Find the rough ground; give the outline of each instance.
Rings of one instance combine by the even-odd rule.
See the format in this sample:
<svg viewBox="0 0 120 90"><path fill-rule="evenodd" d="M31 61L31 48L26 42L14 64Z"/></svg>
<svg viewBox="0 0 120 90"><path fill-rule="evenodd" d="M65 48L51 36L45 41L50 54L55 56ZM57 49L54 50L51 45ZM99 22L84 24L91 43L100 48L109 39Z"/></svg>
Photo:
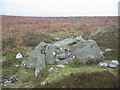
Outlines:
<svg viewBox="0 0 120 90"><path fill-rule="evenodd" d="M117 17L78 17L72 18L68 17L62 18L63 17L53 18L45 18L39 17L41 18L27 17L25 18L21 17L17 17L14 20L15 16L3 16L3 28L2 32L3 36L2 47L3 47L2 52L3 56L2 57L2 69L1 73L2 72L2 78L8 80L10 79L13 82L3 86L1 85L0 87L7 88L5 87L12 88L58 88L56 87L63 88L114 88L118 87L118 68L103 68L98 66L98 64L86 66L80 64L80 63L75 67L71 67L71 65L67 65L66 64L64 68L59 68L54 65L51 65L45 68L40 72L38 77L34 78L34 69L27 69L23 64L27 64L30 55L32 51L39 43L43 41L51 43L57 40L55 38L63 39L69 37L73 38L80 35L84 37L82 38L89 39L93 39L97 42L101 49L103 51L105 52L104 54L106 58L105 62L109 62L112 60L117 60L118 54L118 48L117 43L118 45ZM18 61L15 57L17 53L18 53L21 52L24 58ZM112 49L112 51L106 52L104 50L107 49L108 48ZM17 79L15 84L15 80L9 78L13 76L14 76L15 79L19 78ZM46 82L44 86L40 84L44 82ZM48 69L53 68L52 71ZM15 66L18 65L18 67ZM1 81L0 84L2 84Z"/></svg>

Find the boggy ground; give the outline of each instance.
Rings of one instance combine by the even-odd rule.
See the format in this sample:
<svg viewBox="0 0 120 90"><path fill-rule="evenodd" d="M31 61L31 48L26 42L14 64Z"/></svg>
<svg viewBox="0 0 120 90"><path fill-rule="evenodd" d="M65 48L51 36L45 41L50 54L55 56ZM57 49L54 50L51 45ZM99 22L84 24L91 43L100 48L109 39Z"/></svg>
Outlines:
<svg viewBox="0 0 120 90"><path fill-rule="evenodd" d="M16 17L16 20L13 20L14 16L9 16L11 17L4 16L3 19L3 30L2 53L3 54L1 64L2 62L2 70L0 70L2 73L1 79L11 81L10 83L4 84L4 82L0 82L2 88L117 88L118 86L118 68L103 68L98 66L98 64L90 65L87 66L80 63L74 64L76 63L74 63L67 65L63 65L66 67L62 68L59 68L55 66L57 64L51 65L50 65L42 70L39 74L38 77L34 77L34 69L32 68L29 69L25 67L29 59L29 57L32 51L39 43L43 41L51 43L55 41L55 38L59 38L62 39L70 37L73 38L80 35L85 39L91 39L95 40L98 44L100 46L101 50L105 52L104 55L106 58L105 62L109 62L112 60L118 60L118 35L117 22L117 18L115 17L87 17L65 18L36 18L32 17L30 18L28 17L24 18L20 17ZM16 59L15 57L17 53L21 52L23 56L24 57L20 60ZM108 48L112 49L112 51L106 52L104 50ZM45 82L45 85L41 85L42 82ZM11 80L10 77L15 77ZM52 70L48 69L52 68Z"/></svg>

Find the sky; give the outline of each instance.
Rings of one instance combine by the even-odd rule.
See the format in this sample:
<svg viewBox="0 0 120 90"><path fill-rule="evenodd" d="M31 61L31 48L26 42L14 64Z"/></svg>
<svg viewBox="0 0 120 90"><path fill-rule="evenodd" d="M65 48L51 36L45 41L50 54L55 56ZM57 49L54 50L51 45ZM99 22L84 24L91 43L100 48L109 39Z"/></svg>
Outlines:
<svg viewBox="0 0 120 90"><path fill-rule="evenodd" d="M118 3L120 0L0 0L0 7L3 7L1 8L0 9L0 15L7 15L24 16L118 16Z"/></svg>

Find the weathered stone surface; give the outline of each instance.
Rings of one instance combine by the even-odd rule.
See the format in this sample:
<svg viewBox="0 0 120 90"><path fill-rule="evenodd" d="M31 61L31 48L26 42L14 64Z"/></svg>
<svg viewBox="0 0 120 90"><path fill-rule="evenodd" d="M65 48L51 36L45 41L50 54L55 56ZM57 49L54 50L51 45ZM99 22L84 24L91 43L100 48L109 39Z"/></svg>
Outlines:
<svg viewBox="0 0 120 90"><path fill-rule="evenodd" d="M9 78L8 77L6 78L7 77L2 77L2 80L0 80L0 84L1 82L3 86L5 86L15 83L13 84L20 83L19 80L19 78L14 75L15 76L13 76Z"/></svg>
<svg viewBox="0 0 120 90"><path fill-rule="evenodd" d="M24 57L21 55L23 54L19 53L16 55L16 59L20 59Z"/></svg>
<svg viewBox="0 0 120 90"><path fill-rule="evenodd" d="M118 66L119 64L120 63L116 60L112 60L111 63L107 64L110 66L108 67L114 68Z"/></svg>
<svg viewBox="0 0 120 90"><path fill-rule="evenodd" d="M34 50L31 55L30 58L30 60L28 64L27 63L27 67L34 67L35 69L35 76L37 76L37 75L41 69L45 67L46 66L45 57L45 49L47 45L45 42L41 42Z"/></svg>
<svg viewBox="0 0 120 90"><path fill-rule="evenodd" d="M111 63L114 64L119 65L119 62L116 60L112 60Z"/></svg>
<svg viewBox="0 0 120 90"><path fill-rule="evenodd" d="M76 39L77 40L81 42L82 42L86 41L81 37L83 36L77 36Z"/></svg>
<svg viewBox="0 0 120 90"><path fill-rule="evenodd" d="M105 52L112 51L112 49L105 49Z"/></svg>
<svg viewBox="0 0 120 90"><path fill-rule="evenodd" d="M48 64L54 64L56 62L59 64L68 64L69 61L73 60L73 58L80 59L91 60L96 61L100 61L104 60L104 58L103 53L102 55L99 47L95 41L93 40L84 40L81 36L77 36L79 37L75 37L77 38L75 39L68 38L60 41L58 41L53 44L48 44L44 42L41 42L34 50L30 57L30 60L27 66L28 67L34 67L35 69L35 76L37 76L40 71L41 70Z"/></svg>
<svg viewBox="0 0 120 90"><path fill-rule="evenodd" d="M28 67L36 67L37 60L39 59L41 59L45 62L44 58L39 58L40 54L42 57L41 53L42 54L44 55L45 51L44 53L45 47L48 45L44 42L41 42L33 51L30 57L30 60L27 66ZM40 61L41 60L39 60L39 61Z"/></svg>
<svg viewBox="0 0 120 90"><path fill-rule="evenodd" d="M103 62L99 62L99 66L102 67L108 67L108 64Z"/></svg>
<svg viewBox="0 0 120 90"><path fill-rule="evenodd" d="M64 49L61 51L62 53L56 55L56 62L59 64L68 64L69 61L74 58L74 56L72 52L68 49Z"/></svg>
<svg viewBox="0 0 120 90"><path fill-rule="evenodd" d="M65 45L69 44L74 42L74 40L70 38L68 38L63 40L53 43L55 44L52 45L55 45L59 47Z"/></svg>
<svg viewBox="0 0 120 90"><path fill-rule="evenodd" d="M55 66L58 67L63 67L61 68L66 67L64 65L60 64Z"/></svg>
<svg viewBox="0 0 120 90"><path fill-rule="evenodd" d="M88 41L80 42L79 42L71 47L71 51L72 50L74 54L77 59L84 59L91 60L89 59L93 60L91 59L96 60L100 60L100 61L104 60L104 56L99 52L101 52L98 45L97 44L94 40L86 40Z"/></svg>
<svg viewBox="0 0 120 90"><path fill-rule="evenodd" d="M37 56L37 58L35 70L35 76L37 76L40 71L41 70L46 66L45 57L45 55L43 54L41 54Z"/></svg>
<svg viewBox="0 0 120 90"><path fill-rule="evenodd" d="M60 54L56 57L60 60L64 60L68 58L70 56L68 54L62 53L64 54Z"/></svg>
<svg viewBox="0 0 120 90"><path fill-rule="evenodd" d="M45 50L45 52L46 58L45 56L47 64L54 64L55 60L56 62L56 56L55 58L56 54L57 47L54 45L49 44L49 46L48 44Z"/></svg>

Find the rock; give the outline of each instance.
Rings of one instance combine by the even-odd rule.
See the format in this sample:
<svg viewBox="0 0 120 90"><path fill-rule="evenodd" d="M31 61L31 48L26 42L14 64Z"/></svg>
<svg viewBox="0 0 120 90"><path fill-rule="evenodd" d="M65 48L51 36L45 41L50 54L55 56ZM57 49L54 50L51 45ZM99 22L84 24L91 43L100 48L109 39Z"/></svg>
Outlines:
<svg viewBox="0 0 120 90"><path fill-rule="evenodd" d="M81 37L83 36L77 36L76 39L77 40L81 42L82 42L86 41Z"/></svg>
<svg viewBox="0 0 120 90"><path fill-rule="evenodd" d="M24 57L21 55L23 54L19 53L16 55L16 59L20 59Z"/></svg>
<svg viewBox="0 0 120 90"><path fill-rule="evenodd" d="M35 68L35 76L37 76L37 75L40 71L41 70L46 66L45 55L45 51L47 44L48 43L42 42L34 49L34 50L30 57L29 63L27 65L28 68L33 67Z"/></svg>
<svg viewBox="0 0 120 90"><path fill-rule="evenodd" d="M111 63L114 64L119 65L119 62L116 60L112 60Z"/></svg>
<svg viewBox="0 0 120 90"><path fill-rule="evenodd" d="M47 71L52 71L54 69L52 68L51 68Z"/></svg>
<svg viewBox="0 0 120 90"><path fill-rule="evenodd" d="M25 88L29 88L31 86L28 85L26 86L25 87Z"/></svg>
<svg viewBox="0 0 120 90"><path fill-rule="evenodd" d="M59 64L67 64L73 59L68 59L60 60L56 59L58 60L56 62Z"/></svg>
<svg viewBox="0 0 120 90"><path fill-rule="evenodd" d="M46 80L47 80L51 78L46 78Z"/></svg>
<svg viewBox="0 0 120 90"><path fill-rule="evenodd" d="M101 51L100 54L104 55L103 54L105 53Z"/></svg>
<svg viewBox="0 0 120 90"><path fill-rule="evenodd" d="M45 53L46 57L45 58L47 64L54 64L56 59L56 56L55 58L56 53L55 53L57 49L58 48L54 45L49 44L46 46Z"/></svg>
<svg viewBox="0 0 120 90"><path fill-rule="evenodd" d="M66 67L64 65L60 64L55 66L59 67L63 67L61 68Z"/></svg>
<svg viewBox="0 0 120 90"><path fill-rule="evenodd" d="M60 46L67 45L74 42L74 40L70 38L69 38L62 40L54 43L53 45L60 47Z"/></svg>
<svg viewBox="0 0 120 90"><path fill-rule="evenodd" d="M40 85L45 85L47 83L45 82L41 82Z"/></svg>
<svg viewBox="0 0 120 90"><path fill-rule="evenodd" d="M105 52L112 51L112 49L105 49Z"/></svg>
<svg viewBox="0 0 120 90"><path fill-rule="evenodd" d="M15 67L19 67L19 65L14 65Z"/></svg>
<svg viewBox="0 0 120 90"><path fill-rule="evenodd" d="M18 77L14 76L13 76L9 78L6 78L2 77L2 82L1 82L3 86L6 86L13 83L15 84L20 82L17 81L19 80Z"/></svg>
<svg viewBox="0 0 120 90"><path fill-rule="evenodd" d="M115 64L109 63L109 65L108 63L109 67L114 68L118 66Z"/></svg>
<svg viewBox="0 0 120 90"><path fill-rule="evenodd" d="M4 82L4 84L8 84L13 83L11 81L8 81Z"/></svg>
<svg viewBox="0 0 120 90"><path fill-rule="evenodd" d="M108 64L103 62L99 62L99 66L102 67L108 67Z"/></svg>
<svg viewBox="0 0 120 90"><path fill-rule="evenodd" d="M52 44L48 44L44 42L42 42L35 48L30 56L30 58L29 62L26 66L26 69L28 66L28 68L32 67L35 68L35 76L37 76L40 71L41 70L49 64L54 64L56 61L56 63L61 65L64 64L68 64L69 61L73 60L73 58L79 59L83 59L87 60L91 62L92 59L92 62L95 61L99 62L104 60L104 58L103 54L100 50L99 46L97 44L94 40L84 40L81 36L77 36L79 37L75 37L77 38L75 39L68 38L60 41L58 41ZM63 66L59 66L58 64L58 67L65 67ZM52 71L50 68L48 71Z"/></svg>
<svg viewBox="0 0 120 90"><path fill-rule="evenodd" d="M112 60L110 64L109 62L109 67L114 68L118 66L119 64L120 63L116 60Z"/></svg>
<svg viewBox="0 0 120 90"><path fill-rule="evenodd" d="M68 64L69 61L74 58L74 56L72 52L68 49L64 49L63 48L62 53L56 55L56 62L59 64Z"/></svg>
<svg viewBox="0 0 120 90"><path fill-rule="evenodd" d="M45 56L43 54L39 54L41 55L37 56L37 58L35 70L35 76L37 76L41 69L42 70L46 65L45 60Z"/></svg>
<svg viewBox="0 0 120 90"><path fill-rule="evenodd" d="M71 50L77 59L83 59L90 60L99 61L103 61L104 60L104 56L99 52L101 52L99 47L95 41L93 40L86 40L88 41L80 42L79 42L73 46L71 46Z"/></svg>
<svg viewBox="0 0 120 90"><path fill-rule="evenodd" d="M60 60L63 60L68 58L69 57L68 54L62 53L64 54L60 54L56 57Z"/></svg>
<svg viewBox="0 0 120 90"><path fill-rule="evenodd" d="M61 39L59 38L54 38L54 40L59 41Z"/></svg>

